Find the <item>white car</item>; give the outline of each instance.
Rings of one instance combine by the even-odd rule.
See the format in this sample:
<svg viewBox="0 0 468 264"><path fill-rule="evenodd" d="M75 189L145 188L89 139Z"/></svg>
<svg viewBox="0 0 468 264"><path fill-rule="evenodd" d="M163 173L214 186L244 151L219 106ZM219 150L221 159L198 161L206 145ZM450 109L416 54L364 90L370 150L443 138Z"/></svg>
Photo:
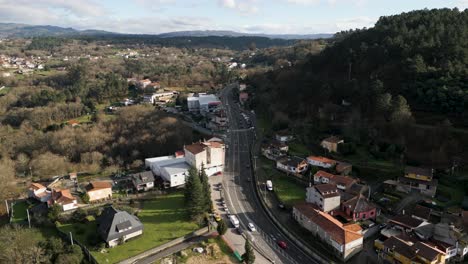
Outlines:
<svg viewBox="0 0 468 264"><path fill-rule="evenodd" d="M248 227L251 232L256 232L256 229L254 225L252 224L254 223L250 223L249 222Z"/></svg>

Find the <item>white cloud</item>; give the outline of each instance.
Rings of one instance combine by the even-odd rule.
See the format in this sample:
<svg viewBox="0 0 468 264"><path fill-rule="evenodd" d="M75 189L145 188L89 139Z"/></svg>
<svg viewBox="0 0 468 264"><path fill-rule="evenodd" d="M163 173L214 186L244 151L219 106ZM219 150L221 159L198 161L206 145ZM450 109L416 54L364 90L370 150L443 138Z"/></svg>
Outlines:
<svg viewBox="0 0 468 264"><path fill-rule="evenodd" d="M463 10L468 8L468 0L459 0L457 6L460 10Z"/></svg>
<svg viewBox="0 0 468 264"><path fill-rule="evenodd" d="M250 14L255 13L258 11L258 7L256 6L257 0L218 0L219 5L222 7L234 10L242 14Z"/></svg>
<svg viewBox="0 0 468 264"><path fill-rule="evenodd" d="M308 5L327 4L328 4L333 6L337 4L351 4L357 6L362 6L366 4L368 0L283 0L291 4Z"/></svg>

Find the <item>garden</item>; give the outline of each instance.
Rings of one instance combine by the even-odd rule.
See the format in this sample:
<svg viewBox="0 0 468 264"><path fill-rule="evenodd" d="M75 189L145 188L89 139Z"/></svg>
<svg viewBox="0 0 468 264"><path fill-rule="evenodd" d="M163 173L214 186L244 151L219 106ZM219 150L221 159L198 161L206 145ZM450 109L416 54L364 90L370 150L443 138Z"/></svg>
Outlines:
<svg viewBox="0 0 468 264"><path fill-rule="evenodd" d="M59 225L58 228L62 231L66 233L72 232L74 238L86 245L91 251L93 256L101 263L115 263L131 257L150 249L166 243L172 240L190 233L198 229L197 224L191 221L185 208L184 201L184 195L180 192L159 196L139 202L135 202L131 207L136 211L138 217L144 226L143 235L139 236L113 248L104 248L103 242L95 243L101 239L96 234L97 226L97 222L93 219L89 219L84 222L73 222Z"/></svg>

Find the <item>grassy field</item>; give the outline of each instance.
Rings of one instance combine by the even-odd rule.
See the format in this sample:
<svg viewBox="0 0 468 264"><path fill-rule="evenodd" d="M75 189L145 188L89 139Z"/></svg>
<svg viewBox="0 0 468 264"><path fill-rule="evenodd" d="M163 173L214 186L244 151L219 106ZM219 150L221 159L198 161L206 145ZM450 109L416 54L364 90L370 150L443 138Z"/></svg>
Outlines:
<svg viewBox="0 0 468 264"><path fill-rule="evenodd" d="M0 89L0 96L7 94L11 89L11 87L5 87L2 89Z"/></svg>
<svg viewBox="0 0 468 264"><path fill-rule="evenodd" d="M436 200L437 205L444 207L457 206L461 206L462 200L463 202L464 194L463 188L462 186L452 185L439 184L437 187L437 194L439 194L449 199L449 201L440 201Z"/></svg>
<svg viewBox="0 0 468 264"><path fill-rule="evenodd" d="M23 202L18 202L14 204L13 209L14 210L12 222L15 223L21 222L23 221L27 221L27 214L26 210L29 208L29 204L25 201L21 201Z"/></svg>
<svg viewBox="0 0 468 264"><path fill-rule="evenodd" d="M107 253L92 251L92 253L100 263L114 263L128 258L192 232L199 228L196 224L190 221L185 209L182 192L155 198L154 200L144 201L138 216L144 226L143 235L129 241L124 244L113 248L107 249ZM64 225L59 228L66 233L72 231L74 235L80 229L82 234L75 235L77 239L86 243L86 239L92 232L96 232L96 221L86 224L82 224Z"/></svg>
<svg viewBox="0 0 468 264"><path fill-rule="evenodd" d="M295 142L291 142L289 145L289 154L292 156L298 156L304 158L310 155L311 155L311 153L305 145Z"/></svg>
<svg viewBox="0 0 468 264"><path fill-rule="evenodd" d="M298 182L292 178L294 176L289 176L275 169L275 164L271 161L263 157L259 159L260 164L259 169L259 174L261 178L260 181L266 181L267 179L271 179L273 183L274 190L278 197L284 204L289 206L293 205L298 202L304 201L306 196L306 186Z"/></svg>

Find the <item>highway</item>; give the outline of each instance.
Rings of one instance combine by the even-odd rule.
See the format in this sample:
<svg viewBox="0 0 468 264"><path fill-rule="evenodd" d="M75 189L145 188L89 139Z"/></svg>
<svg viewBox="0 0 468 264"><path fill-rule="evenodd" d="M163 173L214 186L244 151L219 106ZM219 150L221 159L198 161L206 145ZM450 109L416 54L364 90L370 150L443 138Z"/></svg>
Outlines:
<svg viewBox="0 0 468 264"><path fill-rule="evenodd" d="M288 239L266 214L255 192L255 183L252 176L251 151L255 141L255 129L249 129L250 125L246 121L239 106L234 100L232 92L235 85L229 85L221 91L220 97L225 107L229 122L229 128L226 140L227 145L225 167L223 182L227 203L231 213L236 214L244 230L247 230L247 224L252 223L256 226L257 232L252 233L254 247L263 255L267 257L273 263L291 263L295 264L310 263L319 263L304 252L292 241ZM281 240L287 242L288 249L281 249L276 242ZM254 122L255 117L250 113L244 113L251 116L250 119Z"/></svg>

